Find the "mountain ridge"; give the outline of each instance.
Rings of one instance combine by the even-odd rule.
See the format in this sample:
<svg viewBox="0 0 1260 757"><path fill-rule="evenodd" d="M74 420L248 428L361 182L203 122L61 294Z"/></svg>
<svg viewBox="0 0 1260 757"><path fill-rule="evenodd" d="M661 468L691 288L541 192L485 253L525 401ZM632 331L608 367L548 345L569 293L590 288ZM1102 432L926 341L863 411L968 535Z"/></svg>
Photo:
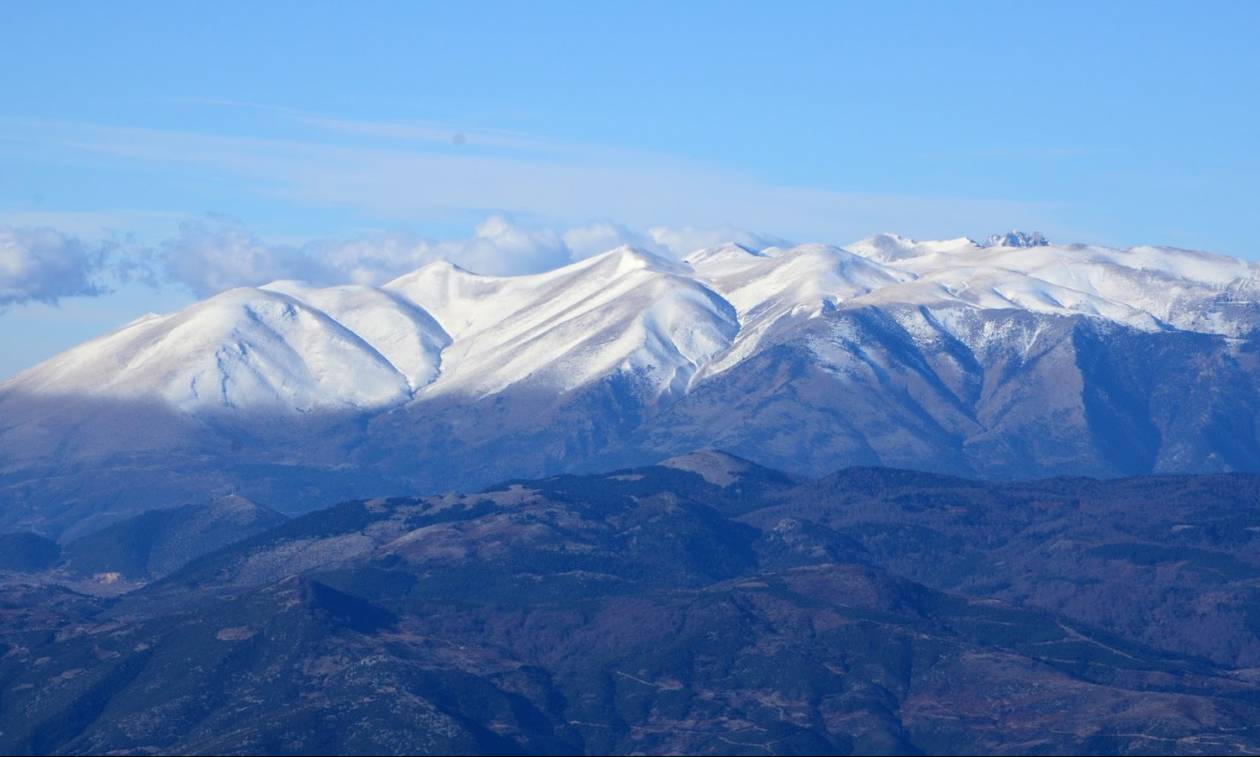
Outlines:
<svg viewBox="0 0 1260 757"><path fill-rule="evenodd" d="M930 242L880 234L842 248L813 244L759 249L731 244L697 250L677 262L625 246L542 274L491 278L438 261L380 287L347 286L317 289L290 282L233 290L171 315L148 317L52 359L0 385L0 504L0 526L61 529L97 511L115 515L199 495L236 493L288 513L321 486L329 498L472 487L508 478L652 463L698 448L721 447L773 468L804 474L851 465L883 465L996 478L1260 470L1260 271L1253 262L1170 248L1041 244L982 246L967 238Z"/></svg>
<svg viewBox="0 0 1260 757"><path fill-rule="evenodd" d="M1177 305L1211 305L1222 296L1260 289L1260 266L1223 256L1164 247L1137 246L1125 250L1083 245L1054 246L1039 235L1016 231L992 237L1002 242L981 245L968 239L921 242L891 234L872 236L842 248L811 244L756 250L733 243L695 251L676 262L632 247L617 248L548 272L521 276L482 276L440 260L378 287L361 285L314 288L293 281L227 291L181 311L214 340L227 341L241 329L241 319L215 311L207 316L198 311L242 303L244 320L264 318L256 309L276 295L286 299L278 303L327 317L350 334L319 335L317 347L356 336L375 349L382 336L364 337L382 326L358 323L346 313L381 314L385 301L412 311L434 360L453 344L511 320L537 304L549 304L558 294L578 288L585 297L637 270L698 281L739 313L742 331L749 315L766 308L895 306L968 307L979 311L1012 309L1060 314L1080 314L1152 331L1168 328L1233 336L1255 327L1255 319L1233 324L1222 318L1176 319ZM113 345L121 335L173 317L151 314L23 372L0 385L0 393L33 383L36 387L75 372L102 371L96 366L76 367L68 358L105 339L119 352L132 345ZM1172 295L1162 297L1139 291L1140 278L1176 283ZM437 369L396 368L420 389L437 378ZM93 387L86 380L70 387L71 392L91 393ZM354 366L361 372L372 359L367 350ZM326 381L333 365L317 365ZM592 307L607 309L618 303L596 302ZM1018 286L1011 282L1036 282L1038 287ZM283 404L281 392L272 392L276 404ZM970 293L978 283L989 293ZM197 336L198 329L185 328L180 332ZM224 328L233 333L220 336L214 330ZM354 296L378 302L353 301ZM1243 298L1237 304L1256 305Z"/></svg>

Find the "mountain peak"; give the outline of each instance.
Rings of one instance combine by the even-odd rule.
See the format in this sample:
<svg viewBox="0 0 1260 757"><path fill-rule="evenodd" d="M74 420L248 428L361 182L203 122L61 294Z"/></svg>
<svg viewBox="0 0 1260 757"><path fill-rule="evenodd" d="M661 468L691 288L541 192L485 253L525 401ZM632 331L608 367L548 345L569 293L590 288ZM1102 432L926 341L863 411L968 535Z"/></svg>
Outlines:
<svg viewBox="0 0 1260 757"><path fill-rule="evenodd" d="M672 273L688 273L687 269L676 261L631 245L621 245L602 253L595 255L582 262L587 262L591 265L597 265L606 261L614 263L619 271L626 271L636 269L648 269Z"/></svg>
<svg viewBox="0 0 1260 757"><path fill-rule="evenodd" d="M927 255L973 250L978 248L977 242L967 237L959 237L955 239L920 241L893 233L881 233L847 245L844 249L863 257L885 263L894 263Z"/></svg>
<svg viewBox="0 0 1260 757"><path fill-rule="evenodd" d="M424 271L473 275L478 275L446 258L440 258L426 263L418 268L415 272Z"/></svg>
<svg viewBox="0 0 1260 757"><path fill-rule="evenodd" d="M1048 246L1049 242L1042 233L1035 231L1028 233L1014 229L1009 232L989 235L983 247L992 247L1031 248L1031 247Z"/></svg>

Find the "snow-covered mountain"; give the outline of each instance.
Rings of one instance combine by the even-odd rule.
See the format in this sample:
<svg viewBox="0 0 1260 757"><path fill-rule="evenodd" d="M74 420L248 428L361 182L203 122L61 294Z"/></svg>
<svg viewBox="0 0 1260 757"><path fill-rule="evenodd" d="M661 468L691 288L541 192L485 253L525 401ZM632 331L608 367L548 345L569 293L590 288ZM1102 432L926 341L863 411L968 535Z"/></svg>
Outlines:
<svg viewBox="0 0 1260 757"><path fill-rule="evenodd" d="M485 277L440 261L384 285L313 288L295 281L231 290L171 315L151 315L36 366L0 387L0 521L30 521L34 497L62 498L70 508L174 497L196 486L288 496L300 476L330 476L354 491L459 486L618 462L647 462L701 447L724 447L775 466L812 471L873 462L998 476L1260 468L1260 265L1218 255L1161 247L1114 248L1052 244L1036 233L1009 232L981 244L968 239L920 242L885 233L848 245L753 249L729 243L672 260L624 247L540 275Z"/></svg>
<svg viewBox="0 0 1260 757"><path fill-rule="evenodd" d="M419 396L450 394L478 397L496 393L526 381L545 391L565 392L621 371L651 386L654 392L684 389L693 372L729 346L740 329L735 310L723 298L697 281L689 267L625 246L546 274L512 277L481 277L444 262L431 264L386 285L386 289L429 307L455 339L444 354L446 368Z"/></svg>
<svg viewBox="0 0 1260 757"><path fill-rule="evenodd" d="M335 407L368 408L401 401L409 397L411 377L430 380L446 338L439 325L417 307L378 290L342 288L315 291L278 285L273 287L232 289L172 315L148 315L110 334L59 355L14 379L5 390L33 395L112 398L164 402L180 410L286 408L299 411Z"/></svg>

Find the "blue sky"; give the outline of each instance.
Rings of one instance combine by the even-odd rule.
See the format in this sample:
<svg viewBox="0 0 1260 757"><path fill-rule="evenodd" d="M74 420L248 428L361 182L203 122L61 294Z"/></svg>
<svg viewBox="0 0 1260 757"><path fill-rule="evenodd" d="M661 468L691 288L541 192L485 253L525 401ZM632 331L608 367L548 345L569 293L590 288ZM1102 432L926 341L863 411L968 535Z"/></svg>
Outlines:
<svg viewBox="0 0 1260 757"><path fill-rule="evenodd" d="M411 262L445 254L507 273L549 266L604 242L706 239L717 234L842 243L883 230L926 238L981 234L1016 226L1043 230L1053 239L1117 244L1159 243L1258 257L1251 227L1260 195L1260 55L1254 42L1260 3L597 3L9 3L0 30L0 223L0 255L24 255L24 277L6 284L0 264L0 377L150 310L167 310L225 286L275 274L375 280Z"/></svg>

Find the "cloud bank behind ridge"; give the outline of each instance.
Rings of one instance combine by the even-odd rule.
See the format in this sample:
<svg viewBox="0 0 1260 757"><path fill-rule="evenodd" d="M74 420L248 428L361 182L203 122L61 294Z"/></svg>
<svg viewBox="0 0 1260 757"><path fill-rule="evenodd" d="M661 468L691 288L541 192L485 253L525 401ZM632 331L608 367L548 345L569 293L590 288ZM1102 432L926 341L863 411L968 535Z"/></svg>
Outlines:
<svg viewBox="0 0 1260 757"><path fill-rule="evenodd" d="M100 280L110 250L108 245L92 244L57 230L45 227L21 228L0 227L0 307L31 302L55 302L60 298L74 296L96 296L106 290Z"/></svg>
<svg viewBox="0 0 1260 757"><path fill-rule="evenodd" d="M201 298L239 286L256 286L288 278L322 286L347 283L379 285L435 260L447 260L472 271L494 275L517 275L549 270L624 244L677 258L699 248L731 240L755 248L784 243L783 239L730 227L654 227L641 231L604 221L559 230L517 223L503 215L488 215L467 237L439 240L407 232L377 233L339 239L320 239L298 244L265 241L238 221L224 216L209 215L181 223L175 235L149 247L121 240L93 241L50 227L0 227L0 306L33 302L56 303L60 298L97 296L108 293L118 282L144 282L156 288L178 286Z"/></svg>

